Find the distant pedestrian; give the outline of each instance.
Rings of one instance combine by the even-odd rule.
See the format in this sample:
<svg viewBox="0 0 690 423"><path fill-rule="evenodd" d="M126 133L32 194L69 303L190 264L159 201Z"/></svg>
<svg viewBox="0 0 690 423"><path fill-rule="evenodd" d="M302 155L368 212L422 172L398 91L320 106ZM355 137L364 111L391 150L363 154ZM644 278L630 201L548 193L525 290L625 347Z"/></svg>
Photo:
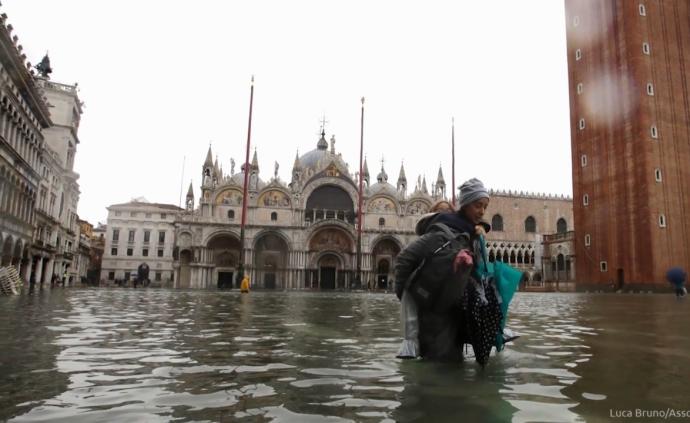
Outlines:
<svg viewBox="0 0 690 423"><path fill-rule="evenodd" d="M676 297L679 299L683 297L687 294L687 290L684 286L687 275L683 268L679 267L674 267L669 269L666 275L668 281L673 285L675 289Z"/></svg>

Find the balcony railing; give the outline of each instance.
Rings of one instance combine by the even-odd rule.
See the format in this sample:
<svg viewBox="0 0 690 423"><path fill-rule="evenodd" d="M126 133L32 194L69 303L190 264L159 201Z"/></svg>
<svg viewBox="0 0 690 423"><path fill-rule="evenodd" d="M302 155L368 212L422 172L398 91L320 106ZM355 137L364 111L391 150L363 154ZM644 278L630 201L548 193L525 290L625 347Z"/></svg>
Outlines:
<svg viewBox="0 0 690 423"><path fill-rule="evenodd" d="M354 212L350 211L341 210L325 209L309 209L304 212L304 222L308 224L314 223L318 221L325 220L338 220L349 223L354 225L355 219Z"/></svg>

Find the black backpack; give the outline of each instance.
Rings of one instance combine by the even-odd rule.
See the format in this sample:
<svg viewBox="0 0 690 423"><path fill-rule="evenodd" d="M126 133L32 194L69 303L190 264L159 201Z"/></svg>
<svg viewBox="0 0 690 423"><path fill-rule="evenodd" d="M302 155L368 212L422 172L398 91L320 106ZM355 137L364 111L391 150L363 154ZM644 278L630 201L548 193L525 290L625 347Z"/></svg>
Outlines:
<svg viewBox="0 0 690 423"><path fill-rule="evenodd" d="M467 266L462 273L456 274L453 270L453 262L460 249L471 249L468 233L458 233L451 231L449 227L442 223L434 223L430 228L435 227L439 229L431 234L434 238L432 244L433 248L429 251L420 264L410 275L405 284L405 288L411 294L419 308L425 310L445 311L453 305L459 304L465 289L471 268Z"/></svg>

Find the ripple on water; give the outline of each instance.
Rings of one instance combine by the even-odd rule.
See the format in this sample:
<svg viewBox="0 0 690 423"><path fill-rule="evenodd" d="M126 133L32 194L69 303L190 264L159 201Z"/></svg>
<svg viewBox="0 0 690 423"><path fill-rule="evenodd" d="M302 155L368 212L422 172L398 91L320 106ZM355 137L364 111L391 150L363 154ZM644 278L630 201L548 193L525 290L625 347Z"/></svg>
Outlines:
<svg viewBox="0 0 690 423"><path fill-rule="evenodd" d="M478 421L489 414L496 421L597 421L596 417L574 413L601 408L602 401L611 398L605 384L592 384L592 370L601 359L602 345L592 346L593 335L603 339L617 333L655 334L654 329L637 327L631 333L594 327L580 296L517 294L508 325L523 336L502 353L493 355L487 368L481 371L470 357L463 365L438 366L418 360L402 361L394 359L400 341L399 304L394 296L385 295L329 293L253 293L249 299L232 292L101 290L67 290L44 298L56 303L38 313L29 307L7 310L20 336L0 336L2 351L21 351L22 361L0 385L11 397L1 396L0 421L6 417L18 421L211 421L240 419L283 422L360 421L439 421L461 409L467 421ZM686 342L680 331L673 342ZM31 396L21 394L29 388ZM31 387L22 383L31 379Z"/></svg>
<svg viewBox="0 0 690 423"><path fill-rule="evenodd" d="M266 407L237 412L233 416L238 419L251 417L262 416L273 422L288 423L313 423L330 422L337 423L354 422L354 420L333 416L327 416L315 414L311 414L297 413L293 412L281 405L277 407Z"/></svg>
<svg viewBox="0 0 690 423"><path fill-rule="evenodd" d="M291 382L290 385L300 388L310 388L315 386L326 385L351 385L355 383L354 380L347 379L333 378L320 378L316 379L311 379L299 380Z"/></svg>

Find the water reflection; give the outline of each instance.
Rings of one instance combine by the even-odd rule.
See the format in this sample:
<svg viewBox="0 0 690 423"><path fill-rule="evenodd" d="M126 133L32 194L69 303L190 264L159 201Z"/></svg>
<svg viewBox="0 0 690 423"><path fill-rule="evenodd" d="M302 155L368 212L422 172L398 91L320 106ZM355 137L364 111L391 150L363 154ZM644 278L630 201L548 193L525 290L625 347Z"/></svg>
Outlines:
<svg viewBox="0 0 690 423"><path fill-rule="evenodd" d="M394 359L400 340L397 299L393 295L329 293L280 293L184 292L153 290L60 290L36 295L0 299L3 312L0 318L0 418L15 421L214 421L458 421L607 421L611 409L670 406L682 409L688 390L680 377L670 378L689 369L690 336L682 327L688 316L688 304L674 301L671 296L522 294L515 298L509 325L523 336L495 358L483 372L471 359L462 364L442 364Z"/></svg>

